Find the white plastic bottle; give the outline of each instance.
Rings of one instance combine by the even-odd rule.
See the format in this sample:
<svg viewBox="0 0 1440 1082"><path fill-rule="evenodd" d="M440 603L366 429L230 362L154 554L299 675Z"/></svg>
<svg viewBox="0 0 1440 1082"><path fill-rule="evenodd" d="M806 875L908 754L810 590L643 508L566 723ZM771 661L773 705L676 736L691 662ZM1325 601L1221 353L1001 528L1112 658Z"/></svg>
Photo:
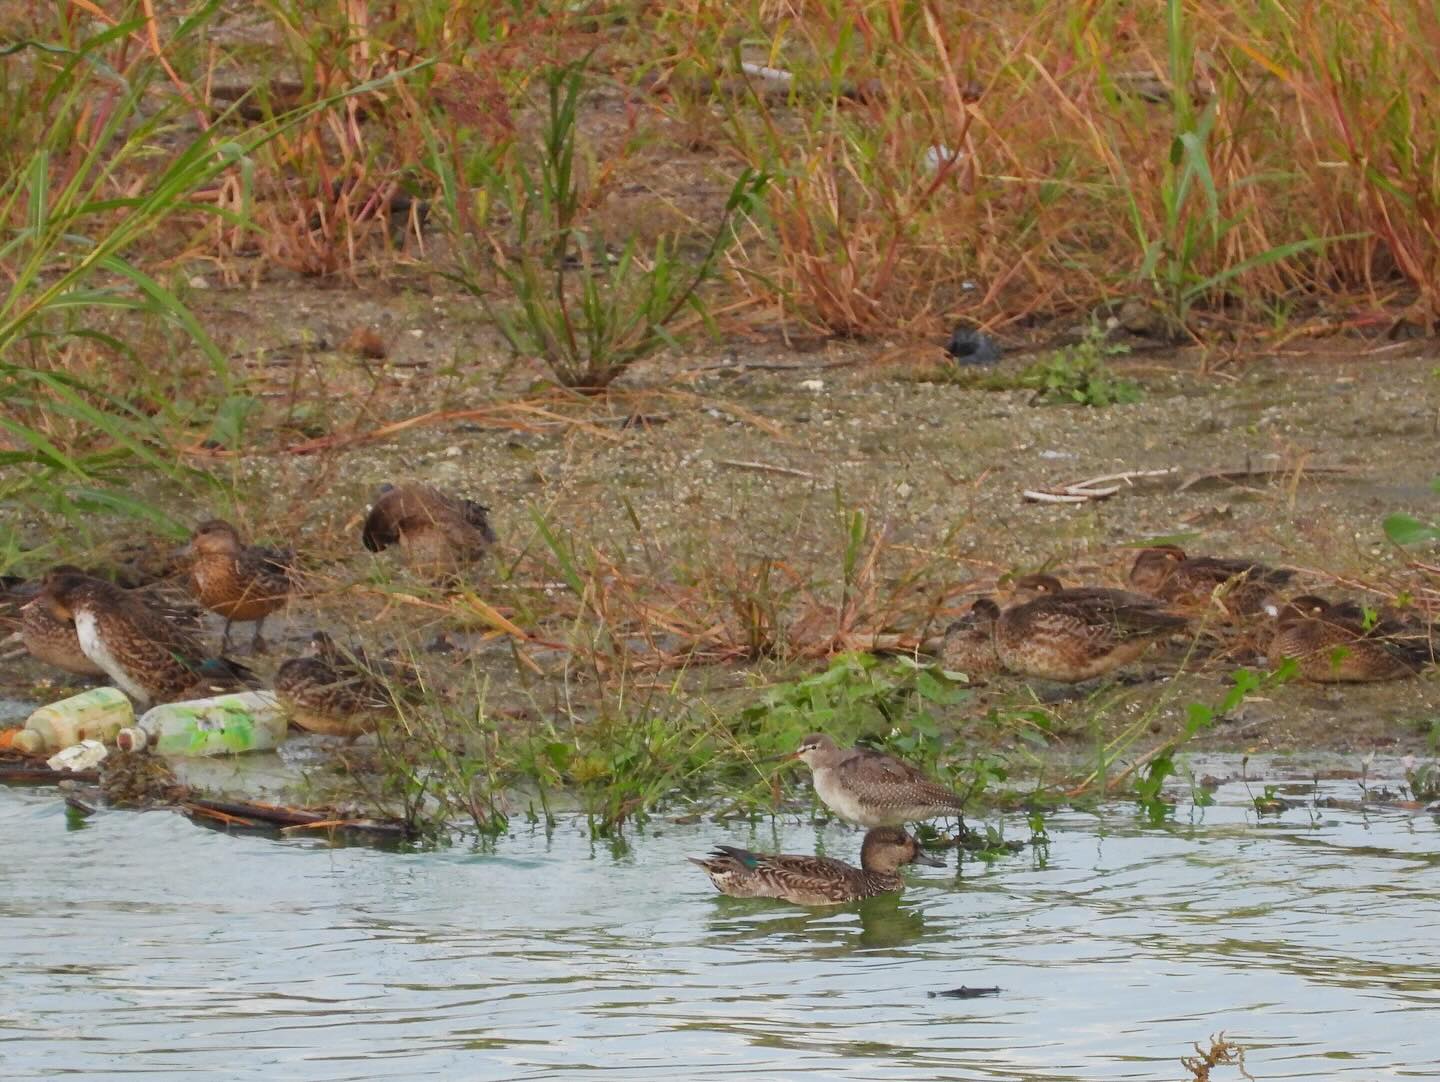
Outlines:
<svg viewBox="0 0 1440 1082"><path fill-rule="evenodd" d="M154 707L141 716L134 726L120 730L115 742L122 751L133 751L149 748L162 755L181 756L204 756L264 750L276 747L286 738L288 719L271 691L249 691L206 699L162 704Z"/></svg>
<svg viewBox="0 0 1440 1082"><path fill-rule="evenodd" d="M135 718L131 702L124 692L115 687L99 687L39 708L29 716L21 733L16 735L13 746L29 754L66 748L88 739L110 744L121 727L133 724Z"/></svg>

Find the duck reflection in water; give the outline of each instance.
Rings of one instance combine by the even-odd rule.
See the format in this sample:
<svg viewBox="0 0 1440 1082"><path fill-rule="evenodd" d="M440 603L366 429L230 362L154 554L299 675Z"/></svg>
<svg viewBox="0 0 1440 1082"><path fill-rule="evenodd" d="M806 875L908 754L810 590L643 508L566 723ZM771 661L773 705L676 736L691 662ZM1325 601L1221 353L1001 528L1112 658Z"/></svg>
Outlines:
<svg viewBox="0 0 1440 1082"><path fill-rule="evenodd" d="M810 945L813 958L839 957L858 949L890 949L941 936L944 929L927 924L921 907L892 893L823 909L782 908L769 901L757 899L737 899L722 895L715 896L715 914L708 924L710 942L728 944L778 938Z"/></svg>

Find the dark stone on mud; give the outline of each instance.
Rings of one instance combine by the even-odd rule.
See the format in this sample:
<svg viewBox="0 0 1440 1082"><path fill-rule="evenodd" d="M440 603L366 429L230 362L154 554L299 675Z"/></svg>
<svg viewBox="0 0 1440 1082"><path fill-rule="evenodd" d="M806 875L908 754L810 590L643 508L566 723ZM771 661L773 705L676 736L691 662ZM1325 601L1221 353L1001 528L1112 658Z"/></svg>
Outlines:
<svg viewBox="0 0 1440 1082"><path fill-rule="evenodd" d="M947 354L959 365L972 366L988 366L999 362L1001 358L1001 349L998 343L988 334L972 327L962 325L955 328L946 347Z"/></svg>

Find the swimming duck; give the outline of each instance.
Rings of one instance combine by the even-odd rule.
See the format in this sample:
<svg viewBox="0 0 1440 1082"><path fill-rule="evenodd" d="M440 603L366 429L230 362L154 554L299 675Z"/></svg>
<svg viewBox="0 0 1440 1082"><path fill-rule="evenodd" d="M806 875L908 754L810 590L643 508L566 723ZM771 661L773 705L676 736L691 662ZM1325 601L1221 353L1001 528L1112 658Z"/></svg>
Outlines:
<svg viewBox="0 0 1440 1082"><path fill-rule="evenodd" d="M1177 545L1160 545L1144 549L1137 556L1129 574L1130 584L1143 593L1186 607L1208 607L1217 596L1227 613L1237 615L1252 615L1262 612L1266 603L1293 578L1294 572L1247 560L1216 557L1190 557Z"/></svg>
<svg viewBox="0 0 1440 1082"><path fill-rule="evenodd" d="M71 572L48 577L37 601L47 607L55 620L72 622L82 652L139 704L178 699L190 693L208 693L218 681L221 687L253 682L253 672L223 657L210 657L195 637L169 620L140 596L106 581Z"/></svg>
<svg viewBox="0 0 1440 1082"><path fill-rule="evenodd" d="M973 602L968 612L947 627L939 650L941 662L946 669L962 672L972 679L1004 671L994 646L994 625L1000 614L999 606L990 598L983 597Z"/></svg>
<svg viewBox="0 0 1440 1082"><path fill-rule="evenodd" d="M823 803L842 818L866 827L893 827L946 815L960 816L965 803L958 794L901 760L875 750L859 747L841 748L825 733L813 733L804 738L791 757L803 762L812 769L814 791Z"/></svg>
<svg viewBox="0 0 1440 1082"><path fill-rule="evenodd" d="M382 485L364 523L361 540L369 551L378 552L397 543L409 566L433 574L452 573L484 556L497 539L488 522L488 508L472 500L450 495L426 484L407 483L396 486Z"/></svg>
<svg viewBox="0 0 1440 1082"><path fill-rule="evenodd" d="M227 648L230 629L232 622L255 622L251 649L257 653L265 651L262 630L265 618L285 604L295 584L294 552L244 544L237 530L225 520L213 519L200 523L184 553L194 559L189 571L192 591L202 605L226 618L221 641L221 652Z"/></svg>
<svg viewBox="0 0 1440 1082"><path fill-rule="evenodd" d="M304 656L285 661L275 675L274 688L278 699L296 725L311 732L350 737L375 730L382 720L396 716L395 694L407 696L416 689L412 674L403 673L399 666L369 658L363 650L342 650L324 631L316 631Z"/></svg>
<svg viewBox="0 0 1440 1082"><path fill-rule="evenodd" d="M38 594L20 609L20 638L25 648L36 660L76 675L91 676L105 676L104 670L87 656L81 648L73 622L57 618L48 605L39 602ZM134 592L164 617L196 635L201 629L201 613L192 606L176 600L153 585L134 588ZM58 565L50 569L39 585L40 590L50 580L66 574L85 575L81 569L72 565Z"/></svg>
<svg viewBox="0 0 1440 1082"><path fill-rule="evenodd" d="M1287 659L1295 660L1301 678L1320 683L1376 682L1413 676L1436 658L1427 630L1406 629L1396 620L1382 620L1373 627L1365 628L1362 608L1350 602L1333 603L1313 595L1302 595L1282 606L1273 604L1268 609L1275 618L1275 629L1266 652L1271 665L1277 667Z"/></svg>
<svg viewBox="0 0 1440 1082"><path fill-rule="evenodd" d="M806 906L832 905L903 890L904 883L897 870L909 862L943 867L943 862L924 853L913 837L899 828L883 827L870 830L862 841L860 869L836 859L815 856L759 854L742 848L718 845L707 858L687 858L704 870L720 893L742 898L775 898Z"/></svg>
<svg viewBox="0 0 1440 1082"><path fill-rule="evenodd" d="M1058 579L1048 575L1030 575L1017 580L1014 587L1020 603L1004 610L994 622L995 649L1002 666L1015 673L1067 683L1076 683L1097 677L1138 658L1151 643L1185 627L1189 618L1168 610L1155 599L1127 591L1097 587L1063 588Z"/></svg>

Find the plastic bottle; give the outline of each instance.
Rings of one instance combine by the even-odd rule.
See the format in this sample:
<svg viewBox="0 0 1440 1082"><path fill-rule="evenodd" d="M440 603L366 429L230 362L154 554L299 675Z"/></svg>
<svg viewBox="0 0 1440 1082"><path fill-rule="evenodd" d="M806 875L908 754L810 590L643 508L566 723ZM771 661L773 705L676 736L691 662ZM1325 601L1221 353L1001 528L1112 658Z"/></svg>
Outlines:
<svg viewBox="0 0 1440 1082"><path fill-rule="evenodd" d="M89 739L110 743L122 727L132 724L135 719L130 700L120 689L112 687L99 687L39 708L30 715L23 730L14 737L13 746L29 755L65 748Z"/></svg>
<svg viewBox="0 0 1440 1082"><path fill-rule="evenodd" d="M47 764L52 770L78 772L95 769L107 758L108 750L105 744L93 739L86 739L77 744L65 748L56 753L47 760Z"/></svg>
<svg viewBox="0 0 1440 1082"><path fill-rule="evenodd" d="M162 755L183 756L203 756L273 749L285 739L289 721L271 691L251 691L205 699L164 704L154 707L141 716L135 726L123 729L116 735L116 745L127 752L149 748Z"/></svg>

